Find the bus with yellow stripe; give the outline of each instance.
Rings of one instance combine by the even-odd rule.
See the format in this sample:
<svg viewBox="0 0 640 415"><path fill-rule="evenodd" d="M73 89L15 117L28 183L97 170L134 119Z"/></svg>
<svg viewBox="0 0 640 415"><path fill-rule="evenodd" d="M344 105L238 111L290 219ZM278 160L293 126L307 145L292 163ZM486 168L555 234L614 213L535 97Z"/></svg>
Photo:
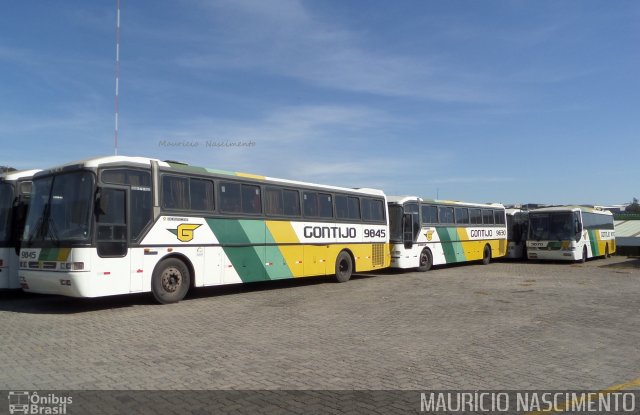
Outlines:
<svg viewBox="0 0 640 415"><path fill-rule="evenodd" d="M389 237L385 193L379 190L343 188L191 166L182 163L135 157L112 156L73 163L38 173L33 180L32 208L27 219L20 256L20 280L24 291L82 297L93 297L150 291L159 303L169 303L181 300L190 288L206 286L334 274L338 282L348 281L352 273L381 269L389 266Z"/></svg>
<svg viewBox="0 0 640 415"><path fill-rule="evenodd" d="M575 261L585 262L589 258L602 256L607 257L616 252L616 246L613 214L608 211L592 207L578 206L556 206L530 210L529 215L529 231L527 243L527 251L528 259L546 260Z"/></svg>
<svg viewBox="0 0 640 415"><path fill-rule="evenodd" d="M0 175L0 289L19 289L18 266L19 262L18 258L22 233L29 205L31 189L31 177L40 170L25 170L23 171L12 171Z"/></svg>
<svg viewBox="0 0 640 415"><path fill-rule="evenodd" d="M403 269L416 268L420 271L428 271L432 266L481 260L483 264L489 264L492 258L505 257L507 250L507 235L505 209L503 205L498 203L486 204L468 203L456 201L430 200L414 196L388 196L388 203L390 230L391 267Z"/></svg>

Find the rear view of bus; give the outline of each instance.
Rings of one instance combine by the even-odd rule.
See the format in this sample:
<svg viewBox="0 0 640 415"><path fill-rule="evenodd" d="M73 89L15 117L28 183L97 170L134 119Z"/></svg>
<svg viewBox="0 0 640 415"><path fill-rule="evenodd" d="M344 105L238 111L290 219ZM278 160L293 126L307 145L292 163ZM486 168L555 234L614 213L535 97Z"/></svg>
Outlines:
<svg viewBox="0 0 640 415"><path fill-rule="evenodd" d="M608 211L582 206L559 206L531 210L529 216L529 231L527 245L528 259L576 261L585 262L588 258L603 256L607 257L615 252L616 248L613 215Z"/></svg>
<svg viewBox="0 0 640 415"><path fill-rule="evenodd" d="M29 204L31 188L31 177L39 170L30 170L26 171L14 171L0 176L0 289L19 289L18 270L18 258L20 246L20 239L23 229Z"/></svg>

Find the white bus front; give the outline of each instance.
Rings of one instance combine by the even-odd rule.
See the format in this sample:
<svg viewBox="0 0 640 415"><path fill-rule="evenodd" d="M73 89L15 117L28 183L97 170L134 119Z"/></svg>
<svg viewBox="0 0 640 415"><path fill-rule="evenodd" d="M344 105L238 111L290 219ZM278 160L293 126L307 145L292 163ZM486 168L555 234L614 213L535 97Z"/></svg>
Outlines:
<svg viewBox="0 0 640 415"><path fill-rule="evenodd" d="M529 215L529 233L527 243L527 254L529 259L550 260L578 261L582 259L582 244L583 246L582 235L583 226L579 210L572 211L568 210L566 211L540 212L531 212Z"/></svg>
<svg viewBox="0 0 640 415"><path fill-rule="evenodd" d="M94 287L91 276L91 261L95 248L91 247L92 240L91 229L93 205L95 190L95 176L92 172L84 170L75 171L34 178L33 184L32 202L26 222L20 254L20 282L23 289L32 292L73 296L91 296Z"/></svg>

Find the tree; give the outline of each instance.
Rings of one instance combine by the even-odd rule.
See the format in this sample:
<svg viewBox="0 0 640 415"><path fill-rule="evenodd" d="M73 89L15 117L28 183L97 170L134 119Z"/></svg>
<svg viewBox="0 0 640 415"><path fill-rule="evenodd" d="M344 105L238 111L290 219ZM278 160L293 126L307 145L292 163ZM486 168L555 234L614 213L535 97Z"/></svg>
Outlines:
<svg viewBox="0 0 640 415"><path fill-rule="evenodd" d="M12 167L4 166L0 166L0 173L4 173L14 171L18 170Z"/></svg>
<svg viewBox="0 0 640 415"><path fill-rule="evenodd" d="M640 213L640 205L638 200L639 199L634 197L633 200L633 202L625 208L625 213Z"/></svg>

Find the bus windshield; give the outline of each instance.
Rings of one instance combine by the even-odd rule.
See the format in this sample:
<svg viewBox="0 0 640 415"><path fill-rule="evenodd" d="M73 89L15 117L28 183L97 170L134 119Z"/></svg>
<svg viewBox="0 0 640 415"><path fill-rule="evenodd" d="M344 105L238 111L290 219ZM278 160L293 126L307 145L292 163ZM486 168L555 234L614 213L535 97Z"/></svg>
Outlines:
<svg viewBox="0 0 640 415"><path fill-rule="evenodd" d="M561 241L566 240L576 240L576 233L574 215L570 212L564 212L560 213L542 213L530 214L530 235L529 239L538 241L545 240L557 240Z"/></svg>
<svg viewBox="0 0 640 415"><path fill-rule="evenodd" d="M35 179L33 185L32 200L25 227L23 240L31 246L33 242L42 241L50 241L58 243L65 241L70 242L89 242L91 218L94 190L94 178L90 172L83 171L71 172Z"/></svg>
<svg viewBox="0 0 640 415"><path fill-rule="evenodd" d="M13 186L9 183L0 183L0 242L8 242L11 236L11 212L13 204L14 194Z"/></svg>

